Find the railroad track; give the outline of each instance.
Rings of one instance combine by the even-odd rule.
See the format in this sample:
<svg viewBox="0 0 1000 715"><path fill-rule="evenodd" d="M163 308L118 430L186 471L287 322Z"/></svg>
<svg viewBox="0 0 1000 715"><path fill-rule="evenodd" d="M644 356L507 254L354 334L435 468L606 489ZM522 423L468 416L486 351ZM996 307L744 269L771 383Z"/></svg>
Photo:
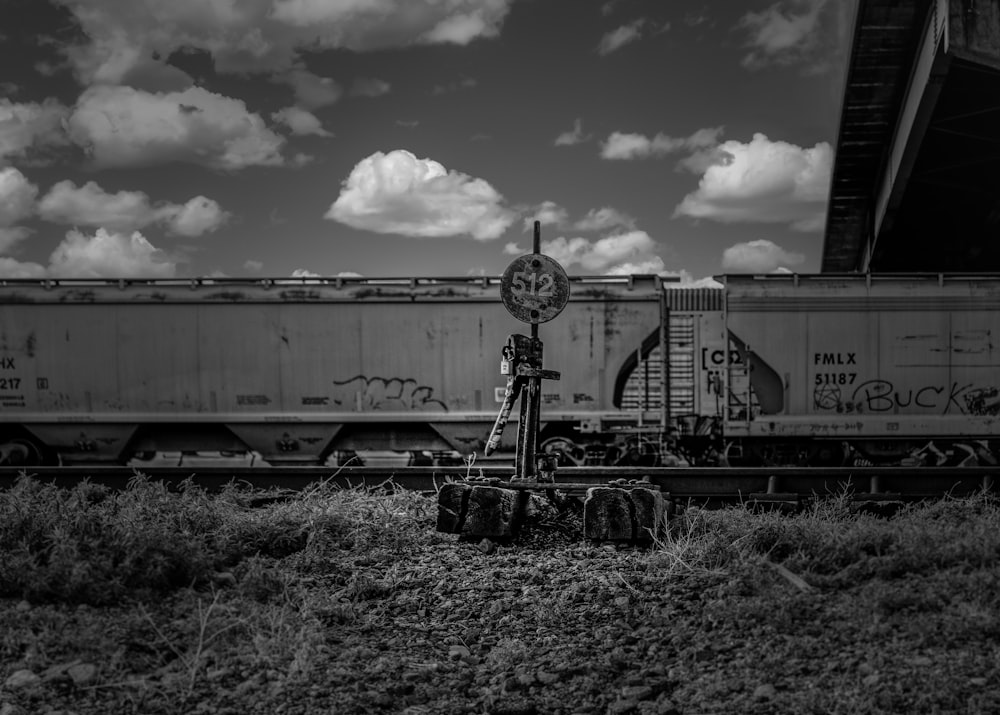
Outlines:
<svg viewBox="0 0 1000 715"><path fill-rule="evenodd" d="M902 501L968 495L978 491L1000 488L993 483L1000 474L1000 467L954 467L720 468L568 467L557 471L555 489L606 485L617 480L650 482L676 501L728 502L752 499L760 501L795 501L816 495L850 493L860 500L891 500ZM130 467L76 466L15 468L0 466L0 489L9 488L23 474L62 486L72 486L84 480L122 490L137 473L175 485L187 480L212 492L235 480L256 489L282 488L295 491L325 481L341 487L392 487L431 492L450 480L478 479L509 481L512 469L504 467L475 467L470 471L463 467L341 467L191 468L179 467L138 469Z"/></svg>

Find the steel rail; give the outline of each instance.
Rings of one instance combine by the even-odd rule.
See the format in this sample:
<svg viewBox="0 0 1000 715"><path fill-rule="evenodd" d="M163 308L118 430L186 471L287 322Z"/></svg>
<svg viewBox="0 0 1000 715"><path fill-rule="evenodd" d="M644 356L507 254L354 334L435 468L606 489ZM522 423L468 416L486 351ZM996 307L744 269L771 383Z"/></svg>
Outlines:
<svg viewBox="0 0 1000 715"><path fill-rule="evenodd" d="M908 499L937 498L945 495L964 496L986 489L994 490L994 481L1000 474L1000 467L844 467L826 468L768 467L734 468L699 467L689 468L637 467L568 467L559 469L554 484L539 484L539 488L558 488L568 484L599 486L618 480L648 481L676 500L738 500L752 497L799 498L846 493L865 496ZM176 486L186 481L213 492L234 481L252 488L299 490L324 482L344 488L384 486L431 492L450 480L480 479L508 481L513 471L508 467L374 467L175 467L137 468L117 466L88 466L49 467L0 467L0 489L11 488L22 475L63 486L72 486L85 480L121 490L138 474Z"/></svg>

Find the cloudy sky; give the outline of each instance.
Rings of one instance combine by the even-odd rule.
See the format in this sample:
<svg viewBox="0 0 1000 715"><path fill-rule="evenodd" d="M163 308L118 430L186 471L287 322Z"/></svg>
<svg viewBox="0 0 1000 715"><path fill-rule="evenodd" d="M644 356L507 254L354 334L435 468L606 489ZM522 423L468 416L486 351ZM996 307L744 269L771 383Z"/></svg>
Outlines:
<svg viewBox="0 0 1000 715"><path fill-rule="evenodd" d="M853 0L331 0L3 0L0 4L0 277L282 277L296 275L430 276L499 275L514 256L531 250L531 221L542 221L543 250L573 274L663 273L692 282L721 272L818 271L831 169L854 7Z"/></svg>

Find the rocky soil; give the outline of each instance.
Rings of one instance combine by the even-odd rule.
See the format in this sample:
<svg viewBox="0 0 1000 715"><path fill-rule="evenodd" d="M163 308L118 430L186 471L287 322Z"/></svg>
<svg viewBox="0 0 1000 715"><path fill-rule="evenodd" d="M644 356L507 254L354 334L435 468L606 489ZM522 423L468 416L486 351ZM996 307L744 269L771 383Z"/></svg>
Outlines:
<svg viewBox="0 0 1000 715"><path fill-rule="evenodd" d="M514 544L479 543L433 532L433 499L397 495L366 497L366 510L346 527L312 532L305 547L283 556L253 556L190 587L106 605L33 602L16 596L0 601L0 715L148 713L238 714L361 713L659 713L1000 713L1000 575L996 509L980 506L929 522L946 523L944 530L926 529L944 557L921 559L927 548L901 518L832 524L826 519L689 511L678 516L665 539L648 547L586 543L579 536L578 514L545 515ZM952 552L941 536L951 530L974 551ZM836 528L865 534L833 548ZM807 552L801 544L829 542L832 550ZM812 542L809 530L831 529Z"/></svg>

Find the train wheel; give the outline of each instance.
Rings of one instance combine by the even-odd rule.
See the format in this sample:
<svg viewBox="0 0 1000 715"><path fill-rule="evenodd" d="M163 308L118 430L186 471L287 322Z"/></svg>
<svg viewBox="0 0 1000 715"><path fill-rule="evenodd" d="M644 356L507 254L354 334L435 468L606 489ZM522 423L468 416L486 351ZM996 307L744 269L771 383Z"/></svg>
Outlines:
<svg viewBox="0 0 1000 715"><path fill-rule="evenodd" d="M41 451L32 441L22 438L15 438L0 443L0 466L37 466L43 463Z"/></svg>
<svg viewBox="0 0 1000 715"><path fill-rule="evenodd" d="M759 457L754 450L747 449L743 442L729 441L725 445L721 459L720 464L731 467L753 467L762 466L763 462Z"/></svg>
<svg viewBox="0 0 1000 715"><path fill-rule="evenodd" d="M811 448L807 460L807 466L814 467L834 467L843 466L847 460L847 456L845 446L841 443L819 443Z"/></svg>
<svg viewBox="0 0 1000 715"><path fill-rule="evenodd" d="M854 452L865 460L872 466L919 466L927 463L926 454L932 442L925 443L902 440L863 440L853 442L851 446Z"/></svg>
<svg viewBox="0 0 1000 715"><path fill-rule="evenodd" d="M545 454L558 456L558 466L580 466L584 464L585 458L585 450L570 439L562 436L556 436L543 441L540 446L540 451Z"/></svg>

